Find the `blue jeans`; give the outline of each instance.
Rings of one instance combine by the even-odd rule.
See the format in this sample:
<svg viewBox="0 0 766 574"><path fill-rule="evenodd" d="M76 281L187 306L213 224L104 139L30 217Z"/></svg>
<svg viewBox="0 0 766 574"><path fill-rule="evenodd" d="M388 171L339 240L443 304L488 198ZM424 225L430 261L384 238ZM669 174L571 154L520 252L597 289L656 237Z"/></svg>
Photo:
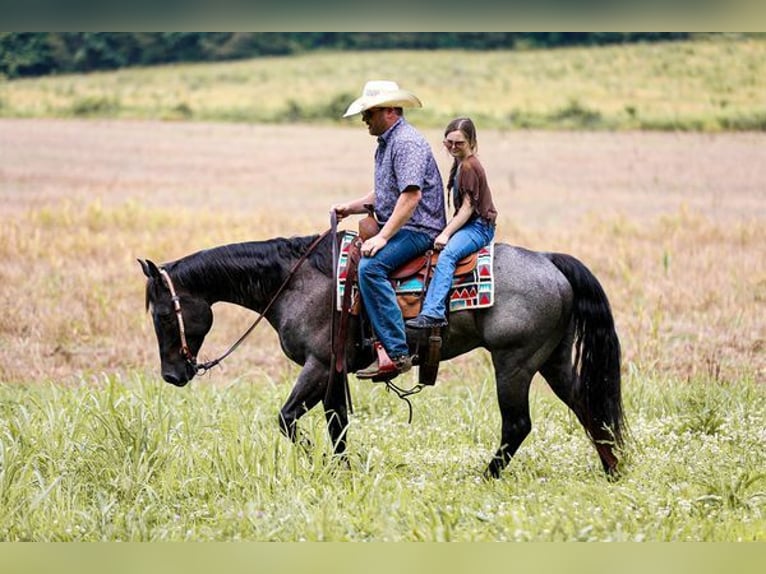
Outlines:
<svg viewBox="0 0 766 574"><path fill-rule="evenodd" d="M417 256L421 255L431 248L432 240L426 233L401 228L387 243L383 248L372 257L361 257L358 269L358 283L362 299L369 319L375 334L392 359L409 355L403 317L396 299L395 291L388 276L399 267Z"/></svg>
<svg viewBox="0 0 766 574"><path fill-rule="evenodd" d="M490 243L494 237L495 227L489 224L484 220L478 217L468 222L451 236L444 249L440 252L433 276L428 288L421 314L434 319L445 319L447 299L453 280L453 275L458 261Z"/></svg>

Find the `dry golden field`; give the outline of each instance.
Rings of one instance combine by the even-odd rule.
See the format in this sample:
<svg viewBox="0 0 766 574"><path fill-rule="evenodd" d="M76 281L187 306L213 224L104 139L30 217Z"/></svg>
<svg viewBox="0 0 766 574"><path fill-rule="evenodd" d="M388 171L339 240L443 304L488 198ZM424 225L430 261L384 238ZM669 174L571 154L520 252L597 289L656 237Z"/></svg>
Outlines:
<svg viewBox="0 0 766 574"><path fill-rule="evenodd" d="M375 142L361 125L350 127L277 126L170 122L0 119L0 306L0 382L96 380L102 372L158 372L156 345L150 320L144 311L144 279L135 258L148 257L159 263L221 243L321 232L328 226L329 205L368 191ZM488 131L480 126L480 150L500 212L498 239L537 250L561 250L581 258L601 280L611 300L623 346L625 368L676 381L705 374L724 381L742 377L764 380L766 369L766 133L709 134ZM208 375L209 382L223 383L235 377L273 381L290 368L269 328L263 325L225 364ZM254 318L248 311L222 306L216 309L216 323L201 356L208 359L224 350ZM439 149L440 132L426 129L445 174L449 158ZM418 126L418 111L408 117Z"/></svg>

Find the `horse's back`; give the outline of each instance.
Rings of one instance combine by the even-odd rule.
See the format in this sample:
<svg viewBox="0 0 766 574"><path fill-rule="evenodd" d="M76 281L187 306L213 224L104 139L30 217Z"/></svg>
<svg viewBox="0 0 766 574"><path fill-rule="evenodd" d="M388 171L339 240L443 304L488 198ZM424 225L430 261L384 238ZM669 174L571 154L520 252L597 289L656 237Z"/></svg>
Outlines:
<svg viewBox="0 0 766 574"><path fill-rule="evenodd" d="M524 248L503 243L498 243L495 247L494 266L496 294L505 302L514 302L514 295L524 295L523 300L528 303L541 299L547 300L557 295L571 295L571 287L564 276L544 253L529 250Z"/></svg>
<svg viewBox="0 0 766 574"><path fill-rule="evenodd" d="M481 339L481 345L490 349L515 345L535 345L539 339L548 339L554 332L562 332L568 323L572 305L572 289L567 280L545 254L502 243L496 243L493 264L495 283L494 305L489 309L473 311L460 311L453 314L451 321L456 327L469 322L475 324L477 336ZM461 313L475 313L474 317L460 317Z"/></svg>

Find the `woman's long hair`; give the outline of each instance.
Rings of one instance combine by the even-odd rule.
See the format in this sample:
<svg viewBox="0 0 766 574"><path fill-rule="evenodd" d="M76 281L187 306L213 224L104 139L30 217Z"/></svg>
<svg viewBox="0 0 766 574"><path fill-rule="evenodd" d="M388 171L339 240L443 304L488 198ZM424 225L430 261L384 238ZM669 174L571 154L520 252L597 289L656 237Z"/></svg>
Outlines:
<svg viewBox="0 0 766 574"><path fill-rule="evenodd" d="M451 121L447 126L444 133L445 138L450 133L454 131L459 131L464 135L473 154L477 153L478 148L478 144L475 125L471 119L467 117L460 117ZM460 161L455 157L450 170L447 184L448 194L448 207L450 207L450 200L452 193L455 178Z"/></svg>

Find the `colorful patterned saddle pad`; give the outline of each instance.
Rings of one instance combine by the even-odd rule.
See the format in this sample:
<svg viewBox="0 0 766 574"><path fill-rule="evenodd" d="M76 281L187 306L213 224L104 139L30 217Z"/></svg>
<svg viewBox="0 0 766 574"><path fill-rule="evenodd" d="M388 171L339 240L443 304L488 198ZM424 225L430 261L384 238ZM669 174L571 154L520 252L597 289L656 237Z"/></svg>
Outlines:
<svg viewBox="0 0 766 574"><path fill-rule="evenodd" d="M449 297L450 305L450 312L491 307L494 303L494 277L493 270L494 242L478 251L477 265L471 272L454 277ZM344 231L341 242L336 281L337 289L336 293L338 309L340 308L346 285L349 246L357 234L352 231ZM398 297L417 296L423 291L423 278L418 275L393 281L394 287ZM352 287L352 301L357 298L357 287L355 283Z"/></svg>

